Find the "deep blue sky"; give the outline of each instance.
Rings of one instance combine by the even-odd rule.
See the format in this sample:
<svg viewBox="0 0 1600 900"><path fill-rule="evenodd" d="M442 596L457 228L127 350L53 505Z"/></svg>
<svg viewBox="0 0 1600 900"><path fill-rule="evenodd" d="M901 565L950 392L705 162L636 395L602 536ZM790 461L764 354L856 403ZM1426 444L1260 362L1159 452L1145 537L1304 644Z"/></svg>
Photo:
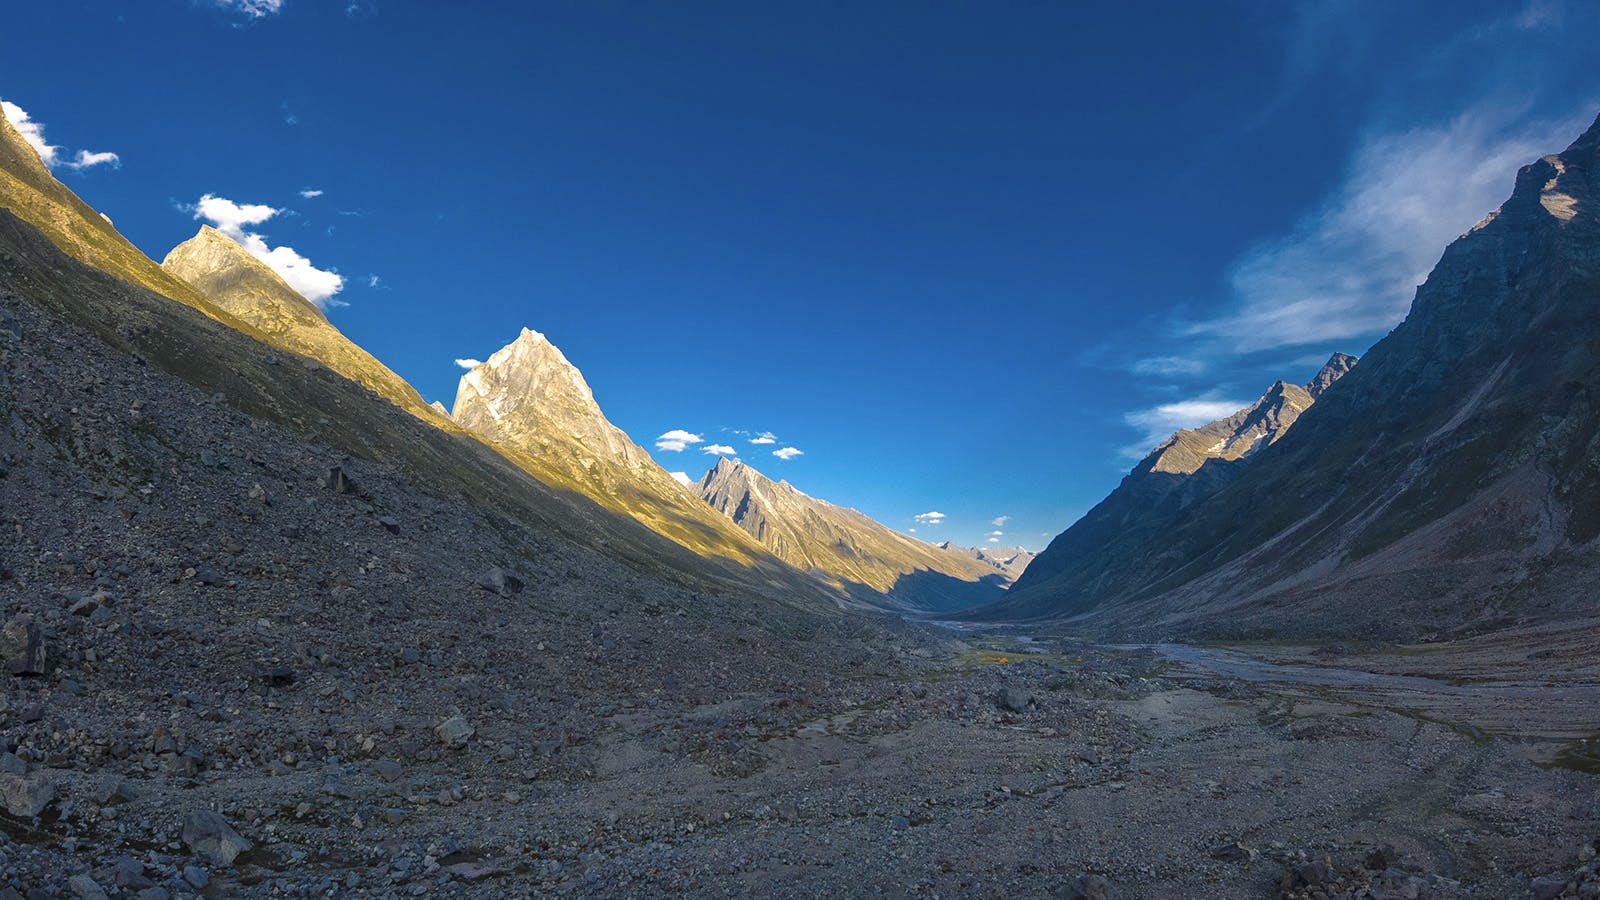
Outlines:
<svg viewBox="0 0 1600 900"><path fill-rule="evenodd" d="M1517 166L1563 146L1600 110L1600 23L1593 3L828 3L448 3L390 0L57 0L8 6L0 36L0 97L23 108L67 161L80 150L116 152L122 162L56 172L156 260L198 228L191 207L204 194L282 210L248 229L346 279L330 319L431 398L452 401L460 358L484 358L527 326L548 334L584 372L609 416L644 446L673 428L733 446L756 468L926 538L1041 545L1101 498L1158 435L1252 399L1278 377L1305 381L1332 350L1360 353L1402 316L1411 290L1447 242L1504 199ZM657 460L697 477L713 459L692 447ZM774 432L779 444L753 445L735 432ZM769 454L787 445L805 452L785 461Z"/></svg>

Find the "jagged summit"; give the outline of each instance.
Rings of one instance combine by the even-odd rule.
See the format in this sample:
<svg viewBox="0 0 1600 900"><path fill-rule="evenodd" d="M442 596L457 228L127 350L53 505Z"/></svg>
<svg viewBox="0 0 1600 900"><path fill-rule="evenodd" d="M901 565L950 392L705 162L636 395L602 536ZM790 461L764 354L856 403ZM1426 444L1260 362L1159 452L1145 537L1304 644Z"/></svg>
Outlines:
<svg viewBox="0 0 1600 900"><path fill-rule="evenodd" d="M1335 352L1311 381L1303 387L1313 400L1320 399L1324 392L1353 368L1358 361L1357 357L1339 352Z"/></svg>
<svg viewBox="0 0 1600 900"><path fill-rule="evenodd" d="M775 482L741 460L721 456L696 486L700 498L789 564L818 575L870 602L882 602L871 593L886 594L894 607L925 610L954 610L998 598L1013 576L987 563L946 551L896 531L855 510L838 506L809 496L785 482Z"/></svg>
<svg viewBox="0 0 1600 900"><path fill-rule="evenodd" d="M609 509L623 513L696 553L745 561L760 557L777 564L756 541L700 501L691 487L674 478L605 416L581 372L543 333L524 327L515 339L461 377L450 417L455 424L481 435L555 485L577 491Z"/></svg>
<svg viewBox="0 0 1600 900"><path fill-rule="evenodd" d="M580 450L580 464L588 468L604 457L634 468L659 469L646 453L605 417L583 375L543 333L524 327L517 338L461 377L450 417L462 426L499 439L526 439L542 445L555 440Z"/></svg>
<svg viewBox="0 0 1600 900"><path fill-rule="evenodd" d="M1019 546L1007 547L1003 546L967 547L957 545L950 541L942 541L933 545L943 550L972 558L990 565L1004 573L1013 580L1019 577L1033 561L1035 554Z"/></svg>

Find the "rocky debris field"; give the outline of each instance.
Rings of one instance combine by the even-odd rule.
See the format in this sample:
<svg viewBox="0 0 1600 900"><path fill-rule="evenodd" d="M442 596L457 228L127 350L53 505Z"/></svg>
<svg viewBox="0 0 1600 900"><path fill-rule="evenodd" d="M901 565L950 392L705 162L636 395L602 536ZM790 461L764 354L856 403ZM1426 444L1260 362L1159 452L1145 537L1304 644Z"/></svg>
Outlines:
<svg viewBox="0 0 1600 900"><path fill-rule="evenodd" d="M874 616L813 614L757 598L718 596L666 583L501 521L390 470L302 442L0 295L0 793L0 897L661 895L797 896L1320 897L1594 896L1600 800L1594 775L1532 765L1505 746L1402 711L1194 673L1145 653L954 632Z"/></svg>

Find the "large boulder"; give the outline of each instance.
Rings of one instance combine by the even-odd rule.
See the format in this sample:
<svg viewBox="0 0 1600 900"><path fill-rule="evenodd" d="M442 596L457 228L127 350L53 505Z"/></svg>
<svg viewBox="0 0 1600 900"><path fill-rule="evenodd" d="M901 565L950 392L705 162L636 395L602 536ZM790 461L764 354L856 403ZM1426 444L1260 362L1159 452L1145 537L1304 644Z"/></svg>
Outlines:
<svg viewBox="0 0 1600 900"><path fill-rule="evenodd" d="M46 673L49 662L47 648L41 631L30 615L20 614L10 619L0 631L0 661L12 675L34 675Z"/></svg>
<svg viewBox="0 0 1600 900"><path fill-rule="evenodd" d="M251 842L239 835L218 812L202 810L189 814L183 827L181 835L183 841L195 855L215 866L228 866L242 852L251 848Z"/></svg>

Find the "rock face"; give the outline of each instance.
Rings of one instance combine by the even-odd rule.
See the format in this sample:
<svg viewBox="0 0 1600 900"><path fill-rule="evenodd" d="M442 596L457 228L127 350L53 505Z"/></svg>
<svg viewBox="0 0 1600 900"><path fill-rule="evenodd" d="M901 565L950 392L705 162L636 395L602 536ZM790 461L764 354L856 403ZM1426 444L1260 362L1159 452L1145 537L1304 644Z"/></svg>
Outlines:
<svg viewBox="0 0 1600 900"><path fill-rule="evenodd" d="M1044 599L1025 597L1022 592L1115 558L1127 548L1158 539L1192 506L1219 491L1239 475L1256 455L1279 441L1320 396L1356 366L1357 358L1337 352L1305 387L1277 381L1256 402L1230 415L1195 429L1179 430L1157 447L1130 472L1117 489L1053 542L1016 581L1014 596L1008 596L994 612L998 617L1052 615L1078 607L1060 604L1053 589L1045 588Z"/></svg>
<svg viewBox="0 0 1600 900"><path fill-rule="evenodd" d="M233 240L210 226L203 226L196 236L174 248L161 264L163 270L191 286L226 311L272 337L277 345L323 364L419 417L430 420L436 415L409 384L339 332L318 309L282 280L277 274Z"/></svg>
<svg viewBox="0 0 1600 900"><path fill-rule="evenodd" d="M518 338L461 377L451 415L453 422L488 439L516 459L526 457L546 481L584 494L603 506L626 514L695 552L743 561L768 554L755 541L707 508L605 416L580 371L543 334L524 328Z"/></svg>
<svg viewBox="0 0 1600 900"><path fill-rule="evenodd" d="M1035 558L1035 554L1021 547L994 546L973 548L959 546L948 541L935 544L938 548L983 562L1002 572L1013 582L1022 574Z"/></svg>
<svg viewBox="0 0 1600 900"><path fill-rule="evenodd" d="M931 611L959 609L996 599L1012 579L993 565L903 535L853 509L844 508L808 496L785 482L774 482L739 460L721 458L696 486L701 498L789 564L817 575L871 604L883 603L874 593L886 596L891 607Z"/></svg>
<svg viewBox="0 0 1600 900"><path fill-rule="evenodd" d="M1600 125L1599 121L1569 147L1522 168L1507 202L1452 244L1416 295L1408 317L1236 478L1164 525L1116 539L1103 522L1099 541L1082 540L1091 516L1059 538L1025 575L1003 616L1082 616L1085 624L1126 633L1236 635L1314 633L1401 639L1433 633L1472 633L1516 622L1594 614L1600 521L1600 275Z"/></svg>

